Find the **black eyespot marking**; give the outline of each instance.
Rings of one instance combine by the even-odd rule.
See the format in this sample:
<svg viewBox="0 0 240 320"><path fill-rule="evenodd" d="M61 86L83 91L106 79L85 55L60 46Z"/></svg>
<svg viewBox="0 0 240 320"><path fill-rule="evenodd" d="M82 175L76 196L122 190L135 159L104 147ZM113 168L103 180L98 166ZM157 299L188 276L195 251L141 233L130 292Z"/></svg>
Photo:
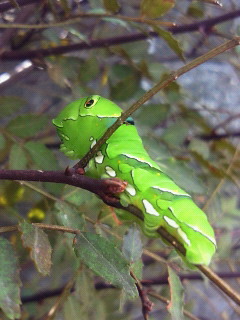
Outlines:
<svg viewBox="0 0 240 320"><path fill-rule="evenodd" d="M85 108L86 106L87 108L92 106L94 103L95 102L94 99L92 99L88 100L85 104Z"/></svg>

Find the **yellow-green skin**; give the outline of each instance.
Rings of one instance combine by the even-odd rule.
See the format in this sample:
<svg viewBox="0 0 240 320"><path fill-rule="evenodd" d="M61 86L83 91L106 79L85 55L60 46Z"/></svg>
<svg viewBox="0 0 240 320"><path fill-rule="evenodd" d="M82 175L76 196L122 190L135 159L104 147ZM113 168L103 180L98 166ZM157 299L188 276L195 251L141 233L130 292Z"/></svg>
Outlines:
<svg viewBox="0 0 240 320"><path fill-rule="evenodd" d="M144 215L144 222L139 222L144 233L150 237L158 237L157 229L161 226L176 238L186 248L186 260L193 264L209 264L216 248L216 244L213 230L209 223L205 214L201 209L197 207L188 194L174 183L172 179L162 172L159 167L149 156L143 146L142 141L131 120L120 126L101 148L97 154L89 163L86 174L92 177L101 178L117 177L128 182L126 189L123 193L119 194L122 205L131 204L141 209ZM83 98L68 104L53 121L62 142L60 150L72 159L81 159L104 133L116 120L123 110L111 101L96 95ZM134 220L130 214L122 210L117 211L120 218Z"/></svg>

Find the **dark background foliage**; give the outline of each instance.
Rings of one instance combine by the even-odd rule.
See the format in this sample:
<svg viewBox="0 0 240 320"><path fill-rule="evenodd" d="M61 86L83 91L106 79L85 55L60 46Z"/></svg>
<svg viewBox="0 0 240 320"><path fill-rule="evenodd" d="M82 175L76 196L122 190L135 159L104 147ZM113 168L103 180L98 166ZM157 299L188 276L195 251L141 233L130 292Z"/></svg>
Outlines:
<svg viewBox="0 0 240 320"><path fill-rule="evenodd" d="M240 7L237 0L223 1L221 6L213 0L204 1L144 0L91 0L87 1L55 0L44 1L24 0L0 1L0 49L0 155L1 169L63 170L74 163L58 152L59 141L51 121L67 103L90 94L99 94L115 101L125 110L155 84L166 78L170 72L239 34ZM114 209L107 206L93 194L79 188L52 183L0 180L0 295L1 319L99 319L143 319L142 308L133 280L128 273L130 269L144 288L150 289L148 298L155 303L148 319L239 319L239 309L227 298L196 271L190 271L173 250L158 239L150 240L144 237L135 225L120 224L114 214ZM239 153L238 149L239 129L239 46L195 68L157 94L133 115L147 150L163 169L183 188L192 194L196 202L205 210L216 233L218 249L210 267L230 284L234 290L238 290L239 264ZM84 231L73 242L75 229ZM146 294L141 300L147 301Z"/></svg>

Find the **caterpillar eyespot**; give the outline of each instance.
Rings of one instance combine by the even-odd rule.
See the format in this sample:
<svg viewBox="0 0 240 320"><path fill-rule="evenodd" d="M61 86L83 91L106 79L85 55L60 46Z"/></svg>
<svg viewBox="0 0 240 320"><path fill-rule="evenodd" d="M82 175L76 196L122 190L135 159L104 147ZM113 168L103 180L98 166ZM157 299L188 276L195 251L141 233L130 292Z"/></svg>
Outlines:
<svg viewBox="0 0 240 320"><path fill-rule="evenodd" d="M99 99L98 96L92 96L88 97L84 105L85 108L91 108L97 103Z"/></svg>

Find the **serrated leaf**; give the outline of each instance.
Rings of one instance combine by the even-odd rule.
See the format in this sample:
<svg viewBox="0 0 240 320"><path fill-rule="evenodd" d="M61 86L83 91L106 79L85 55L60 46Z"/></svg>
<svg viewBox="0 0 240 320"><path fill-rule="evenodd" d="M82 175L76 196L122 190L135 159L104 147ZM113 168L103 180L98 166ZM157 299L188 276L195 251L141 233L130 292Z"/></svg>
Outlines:
<svg viewBox="0 0 240 320"><path fill-rule="evenodd" d="M182 61L185 61L185 59L183 55L183 51L181 47L180 46L179 42L175 39L171 32L165 30L161 28L154 26L153 27L153 28L158 34L161 38L163 38L168 45L177 55Z"/></svg>
<svg viewBox="0 0 240 320"><path fill-rule="evenodd" d="M72 228L76 229L83 230L84 226L85 226L85 222L79 211L72 206L71 206L64 202L59 201L55 203L55 206L57 210L56 216L57 220L61 225Z"/></svg>
<svg viewBox="0 0 240 320"><path fill-rule="evenodd" d="M33 136L44 128L48 121L47 116L43 115L29 114L23 114L10 121L7 127L8 131L17 136L23 138Z"/></svg>
<svg viewBox="0 0 240 320"><path fill-rule="evenodd" d="M171 315L172 319L173 320L182 320L184 319L183 310L183 306L184 292L182 284L178 276L173 270L171 267L168 267L168 276L169 274L168 280L170 288L171 300L170 304L167 307Z"/></svg>
<svg viewBox="0 0 240 320"><path fill-rule="evenodd" d="M23 146L21 146L17 144L13 144L10 151L9 160L9 169L13 169L11 170L18 169L26 169L27 161L27 159L24 151L22 147Z"/></svg>
<svg viewBox="0 0 240 320"><path fill-rule="evenodd" d="M24 247L30 249L30 254L31 258L34 262L38 271L45 276L50 273L51 263L51 255L52 249L48 237L44 231L39 228L25 221L19 224L19 228L22 233L22 239Z"/></svg>
<svg viewBox="0 0 240 320"><path fill-rule="evenodd" d="M127 295L133 297L137 295L137 292L134 281L129 273L129 267L127 262L118 249L114 246L112 242L98 235L87 232L77 235L76 240L74 247L76 253L88 267L98 275L104 278L108 282L109 282L115 286L124 289Z"/></svg>
<svg viewBox="0 0 240 320"><path fill-rule="evenodd" d="M18 265L17 258L10 242L6 239L1 237L0 240L0 307L7 316L11 319L15 319L20 317L20 289L21 281L20 281Z"/></svg>
<svg viewBox="0 0 240 320"><path fill-rule="evenodd" d="M150 18L156 18L166 13L175 6L175 0L142 0L141 5L141 15L146 16Z"/></svg>
<svg viewBox="0 0 240 320"><path fill-rule="evenodd" d="M124 236L123 241L123 248L122 250L124 255L130 263L132 263L140 259L142 254L142 243L139 230L138 230L136 226L133 226L129 228L127 234Z"/></svg>
<svg viewBox="0 0 240 320"><path fill-rule="evenodd" d="M103 3L106 10L112 13L115 13L119 11L120 7L120 6L117 0L103 0Z"/></svg>
<svg viewBox="0 0 240 320"><path fill-rule="evenodd" d="M39 169L48 170L55 170L59 168L56 158L52 151L53 150L48 149L45 145L38 142L28 141L24 146L28 151L33 161L37 166Z"/></svg>
<svg viewBox="0 0 240 320"><path fill-rule="evenodd" d="M27 103L25 100L19 97L9 96L0 96L0 106L1 104L0 113L0 117L2 117L14 114L17 111L22 107L26 105Z"/></svg>

